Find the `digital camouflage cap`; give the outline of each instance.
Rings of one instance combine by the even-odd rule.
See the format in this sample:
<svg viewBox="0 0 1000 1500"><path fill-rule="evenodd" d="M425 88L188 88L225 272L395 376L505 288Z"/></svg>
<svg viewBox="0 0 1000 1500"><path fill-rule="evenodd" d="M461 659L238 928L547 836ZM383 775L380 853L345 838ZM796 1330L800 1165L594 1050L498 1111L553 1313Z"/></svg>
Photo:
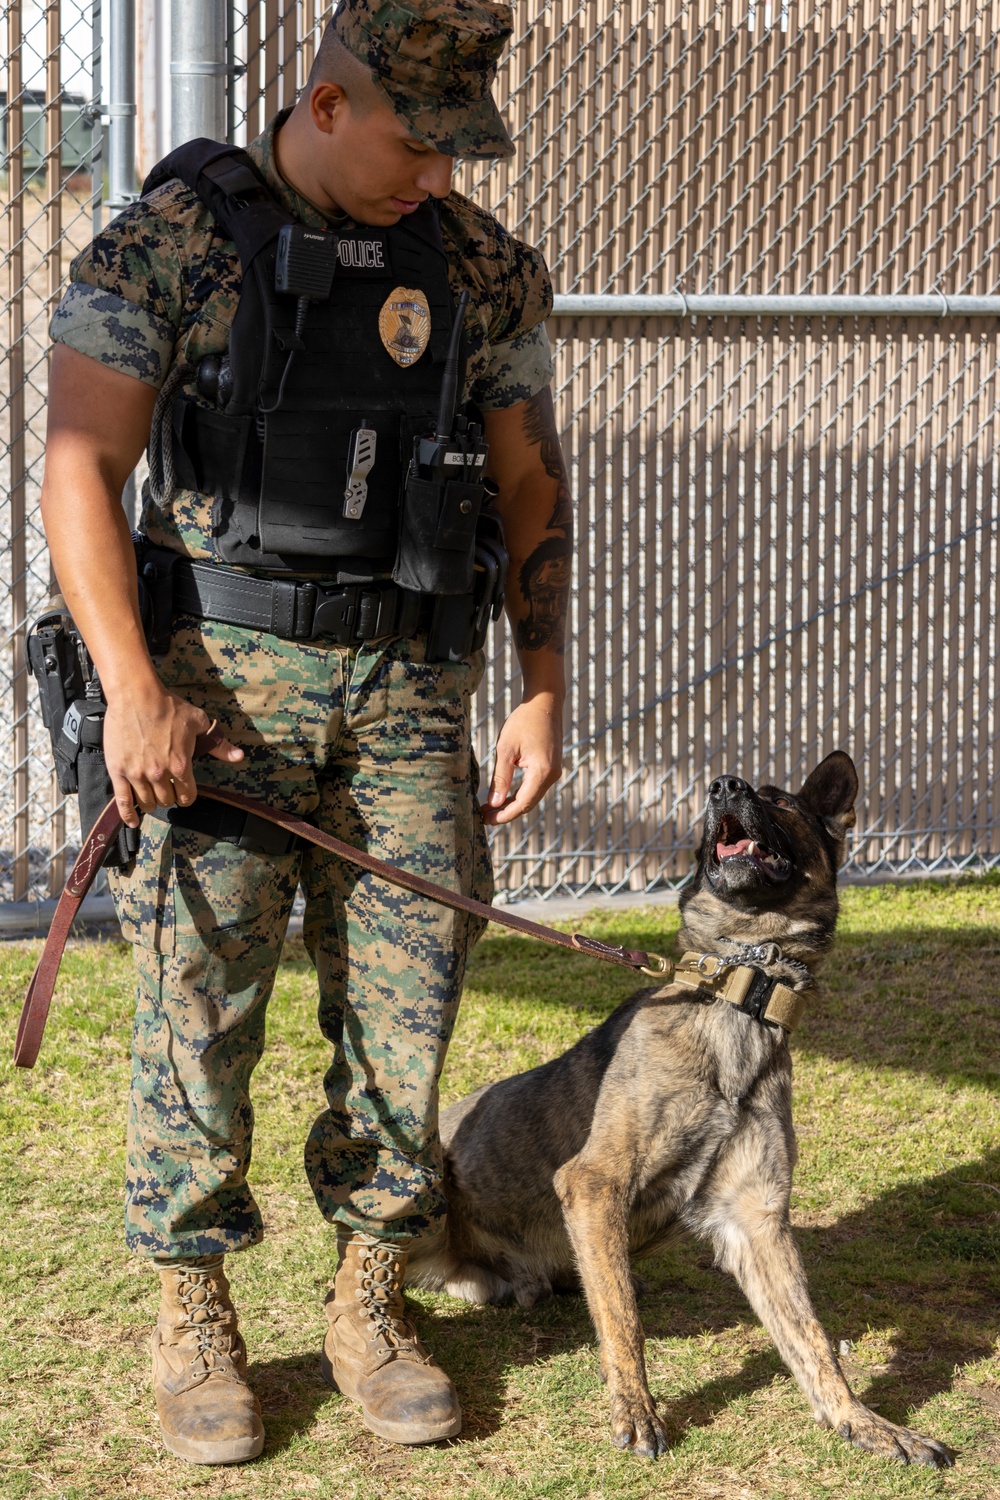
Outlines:
<svg viewBox="0 0 1000 1500"><path fill-rule="evenodd" d="M331 22L343 46L367 66L396 114L407 122L413 133L445 155L478 158L510 157L515 149L490 93L500 54L513 29L510 4L469 0L342 0Z"/></svg>

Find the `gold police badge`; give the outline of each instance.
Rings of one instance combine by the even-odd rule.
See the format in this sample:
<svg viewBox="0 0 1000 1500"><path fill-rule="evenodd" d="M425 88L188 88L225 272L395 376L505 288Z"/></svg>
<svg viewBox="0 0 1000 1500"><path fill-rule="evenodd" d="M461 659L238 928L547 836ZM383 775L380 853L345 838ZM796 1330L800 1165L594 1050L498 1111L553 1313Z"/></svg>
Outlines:
<svg viewBox="0 0 1000 1500"><path fill-rule="evenodd" d="M382 343L393 360L402 367L408 367L416 362L426 350L430 338L431 321L429 303L422 290L398 287L390 293L379 314L379 330Z"/></svg>

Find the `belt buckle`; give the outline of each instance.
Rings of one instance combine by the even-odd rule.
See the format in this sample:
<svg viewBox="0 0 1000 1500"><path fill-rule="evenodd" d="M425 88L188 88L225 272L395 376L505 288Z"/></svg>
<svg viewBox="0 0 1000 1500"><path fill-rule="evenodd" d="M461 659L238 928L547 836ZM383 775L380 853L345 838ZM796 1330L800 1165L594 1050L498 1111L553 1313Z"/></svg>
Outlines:
<svg viewBox="0 0 1000 1500"><path fill-rule="evenodd" d="M351 586L335 590L317 590L319 596L315 607L310 638L327 635L338 645L348 645L352 643L354 622L357 610L357 589Z"/></svg>
<svg viewBox="0 0 1000 1500"><path fill-rule="evenodd" d="M374 644L391 639L396 632L398 623L398 589L379 580L369 585L358 585L358 608L355 628L358 640L368 644Z"/></svg>

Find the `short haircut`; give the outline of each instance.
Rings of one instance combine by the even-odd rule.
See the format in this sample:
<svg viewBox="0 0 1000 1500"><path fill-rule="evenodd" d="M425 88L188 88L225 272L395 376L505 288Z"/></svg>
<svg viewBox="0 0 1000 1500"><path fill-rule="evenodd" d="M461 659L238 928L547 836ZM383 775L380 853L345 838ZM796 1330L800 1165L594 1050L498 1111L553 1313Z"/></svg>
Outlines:
<svg viewBox="0 0 1000 1500"><path fill-rule="evenodd" d="M321 82L334 83L343 89L353 110L360 115L366 114L379 105L390 108L389 101L376 84L368 67L353 55L338 38L332 21L325 30L316 53L307 82L308 89Z"/></svg>

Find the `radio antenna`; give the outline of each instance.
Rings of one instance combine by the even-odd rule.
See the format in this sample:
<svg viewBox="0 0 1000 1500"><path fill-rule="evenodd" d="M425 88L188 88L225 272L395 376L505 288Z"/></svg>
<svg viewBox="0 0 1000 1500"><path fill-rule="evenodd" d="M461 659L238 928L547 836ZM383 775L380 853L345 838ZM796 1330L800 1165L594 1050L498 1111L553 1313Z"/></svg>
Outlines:
<svg viewBox="0 0 1000 1500"><path fill-rule="evenodd" d="M440 405L435 436L437 441L443 441L451 438L454 430L458 395L458 381L464 320L470 297L469 290L463 290L460 296L453 326L443 375Z"/></svg>

